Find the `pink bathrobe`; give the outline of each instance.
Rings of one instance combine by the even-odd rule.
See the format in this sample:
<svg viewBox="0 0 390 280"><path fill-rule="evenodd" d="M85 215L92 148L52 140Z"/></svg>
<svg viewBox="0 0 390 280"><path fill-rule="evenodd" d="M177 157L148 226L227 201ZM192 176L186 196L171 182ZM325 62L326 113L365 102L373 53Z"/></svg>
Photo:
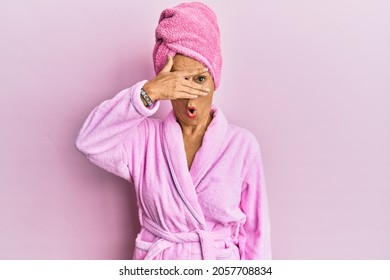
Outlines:
<svg viewBox="0 0 390 280"><path fill-rule="evenodd" d="M188 170L181 128L176 120L173 110L163 121L147 117L153 115L158 109L160 102L156 102L153 108L146 108L140 98L140 90L146 81L142 81L129 88L122 91L110 100L105 101L93 110L82 127L75 145L90 161L104 169L135 184L141 230L136 239L134 259L271 259L270 226L266 190L259 146L254 136L248 131L228 123L223 114L217 107L213 106L213 119L204 136L202 145L196 154L190 170Z"/></svg>

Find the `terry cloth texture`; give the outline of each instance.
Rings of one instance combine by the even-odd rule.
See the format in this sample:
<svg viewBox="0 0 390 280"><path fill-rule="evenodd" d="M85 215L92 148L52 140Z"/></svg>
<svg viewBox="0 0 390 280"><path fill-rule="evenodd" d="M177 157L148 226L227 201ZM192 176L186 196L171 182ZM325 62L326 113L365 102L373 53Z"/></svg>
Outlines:
<svg viewBox="0 0 390 280"><path fill-rule="evenodd" d="M220 33L215 13L209 7L202 3L196 2L184 3L172 8L166 9L161 13L158 25L155 32L156 42L153 52L153 56L154 66L156 74L160 72L167 60L168 54L173 56L178 53L194 59L200 62L209 69L214 81L215 89L219 86L222 67L222 58L220 44Z"/></svg>
<svg viewBox="0 0 390 280"><path fill-rule="evenodd" d="M155 106L151 109L145 107L140 97L140 91L146 80L120 92L111 99L103 102L91 112L79 133L76 143L77 148L94 164L133 183L135 187L141 230L136 240L134 259L271 259L270 223L266 190L260 148L253 134L242 128L229 124L220 109L216 106L212 106L213 118L203 138L202 144L197 152L190 169L188 169L182 131L173 111L163 120L149 117L158 110L159 101L155 101Z"/></svg>

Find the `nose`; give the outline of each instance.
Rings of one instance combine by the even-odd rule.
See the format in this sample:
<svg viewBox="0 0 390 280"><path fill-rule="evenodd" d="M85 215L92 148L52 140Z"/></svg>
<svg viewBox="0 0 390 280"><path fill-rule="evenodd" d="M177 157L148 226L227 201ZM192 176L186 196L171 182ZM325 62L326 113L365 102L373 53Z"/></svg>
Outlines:
<svg viewBox="0 0 390 280"><path fill-rule="evenodd" d="M189 99L186 106L189 107L196 107L196 103L193 99Z"/></svg>

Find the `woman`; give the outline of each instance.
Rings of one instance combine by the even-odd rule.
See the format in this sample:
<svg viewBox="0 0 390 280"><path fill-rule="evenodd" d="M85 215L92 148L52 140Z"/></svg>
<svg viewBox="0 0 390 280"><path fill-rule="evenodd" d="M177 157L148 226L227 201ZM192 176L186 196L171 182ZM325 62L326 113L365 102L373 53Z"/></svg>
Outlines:
<svg viewBox="0 0 390 280"><path fill-rule="evenodd" d="M156 44L153 52L154 64L157 76L149 81L142 81L122 91L110 100L105 101L93 110L82 127L76 142L77 148L95 164L133 183L135 187L141 228L136 240L134 259L271 259L269 214L260 151L254 136L244 129L228 124L221 110L212 104L213 95L219 84L222 62L220 47L220 36L215 14L203 3L185 3L162 12L156 31ZM173 109L164 121L150 118L158 109L160 100L171 100Z"/></svg>

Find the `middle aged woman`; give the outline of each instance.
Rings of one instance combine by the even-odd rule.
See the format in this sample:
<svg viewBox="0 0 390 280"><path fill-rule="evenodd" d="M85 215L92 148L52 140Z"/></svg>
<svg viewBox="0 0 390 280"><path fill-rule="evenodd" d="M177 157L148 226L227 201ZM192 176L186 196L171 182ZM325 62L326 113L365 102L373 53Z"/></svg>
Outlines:
<svg viewBox="0 0 390 280"><path fill-rule="evenodd" d="M153 54L156 77L149 81L142 81L119 93L111 99L103 102L91 112L80 132L75 146L95 164L135 184L141 229L137 237L134 259L271 259L270 224L263 170L259 146L255 138L250 132L228 123L220 109L212 103L214 92L219 85L222 64L219 30L214 12L206 5L194 2L182 4L162 12L156 31L156 43ZM158 110L160 100L171 100L173 109L164 120L148 118Z"/></svg>

